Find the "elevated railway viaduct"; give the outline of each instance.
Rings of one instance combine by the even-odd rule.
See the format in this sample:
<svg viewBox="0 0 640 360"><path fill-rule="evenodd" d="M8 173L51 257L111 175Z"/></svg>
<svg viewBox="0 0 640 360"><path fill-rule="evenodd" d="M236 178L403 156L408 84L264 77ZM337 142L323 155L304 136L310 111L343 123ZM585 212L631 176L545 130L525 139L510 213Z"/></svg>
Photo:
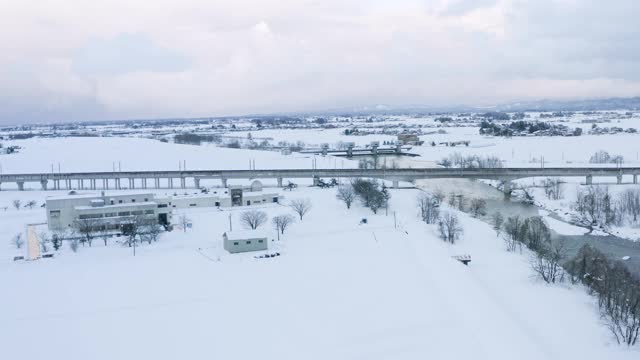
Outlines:
<svg viewBox="0 0 640 360"><path fill-rule="evenodd" d="M18 190L25 190L25 183L37 183L44 190L79 189L91 189L182 188L192 187L200 189L200 181L206 179L219 179L226 188L228 179L277 179L278 185L282 186L283 179L311 178L316 182L321 178L353 178L364 177L392 181L395 188L399 181L413 182L422 179L457 178L499 180L505 181L507 188L512 180L533 177L584 177L586 184L591 184L594 177L608 177L616 179L617 184L622 184L625 176L636 185L640 167L553 167L551 168L495 168L473 169L438 168L359 169L271 169L249 170L218 170L146 171L44 173L0 174L0 188L7 183L16 183Z"/></svg>

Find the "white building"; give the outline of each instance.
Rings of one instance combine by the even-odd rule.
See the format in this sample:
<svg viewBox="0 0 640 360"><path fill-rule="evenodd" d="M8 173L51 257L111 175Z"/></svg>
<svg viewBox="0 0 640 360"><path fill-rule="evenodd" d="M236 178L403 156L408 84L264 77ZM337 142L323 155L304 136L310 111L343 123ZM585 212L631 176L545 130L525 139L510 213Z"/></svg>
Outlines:
<svg viewBox="0 0 640 360"><path fill-rule="evenodd" d="M80 220L92 219L100 229L115 230L121 230L122 226L137 216L143 216L156 218L159 224L167 226L171 224L172 210L199 207L219 207L248 206L272 203L278 203L280 199L279 193L268 193L262 191L262 184L258 181L253 181L251 186L246 187L238 186L215 190L208 193L202 193L167 196L159 197L152 193L145 193L99 194L74 194L47 198L46 205L48 226L50 230L59 230L76 228Z"/></svg>
<svg viewBox="0 0 640 360"><path fill-rule="evenodd" d="M156 198L153 193L136 193L130 194L106 195L103 191L102 194L87 194L69 195L58 197L49 197L46 201L47 221L49 230L63 230L77 227L79 221L90 219L94 221L97 228L109 230L120 230L123 225L130 222L135 216L143 216L156 219L160 225L171 225L171 211L169 199Z"/></svg>
<svg viewBox="0 0 640 360"><path fill-rule="evenodd" d="M268 236L259 230L237 230L223 233L222 237L223 239L223 248L230 253L233 253L268 250Z"/></svg>

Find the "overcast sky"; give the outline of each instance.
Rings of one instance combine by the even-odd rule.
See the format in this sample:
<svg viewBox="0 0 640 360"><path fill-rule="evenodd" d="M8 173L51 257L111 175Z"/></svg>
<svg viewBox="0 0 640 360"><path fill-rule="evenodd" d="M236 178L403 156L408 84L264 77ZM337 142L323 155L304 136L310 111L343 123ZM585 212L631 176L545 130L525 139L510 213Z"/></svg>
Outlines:
<svg viewBox="0 0 640 360"><path fill-rule="evenodd" d="M412 105L486 104L545 98L563 99L640 95L640 1L636 0L352 0L151 0L0 0L0 123L17 123L140 118L190 117L328 109L377 105Z"/></svg>

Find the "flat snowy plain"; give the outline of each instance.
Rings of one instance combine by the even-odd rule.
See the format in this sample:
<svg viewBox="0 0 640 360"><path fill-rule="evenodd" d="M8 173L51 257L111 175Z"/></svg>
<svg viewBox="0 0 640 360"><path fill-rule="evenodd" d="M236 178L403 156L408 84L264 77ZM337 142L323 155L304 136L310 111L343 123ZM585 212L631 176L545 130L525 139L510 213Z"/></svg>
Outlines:
<svg viewBox="0 0 640 360"><path fill-rule="evenodd" d="M300 186L296 191L284 193L283 205L264 206L270 217L292 211L285 205L292 199L309 198L314 205L310 213L269 245L282 256L271 259L255 259L253 254L228 255L221 247L221 235L228 227L230 213L236 228L241 210L194 209L185 212L193 221L193 230L166 232L156 244L138 246L135 258L130 249L112 241L106 248L99 240L73 254L66 246L55 258L29 262L10 261L17 252L8 241L27 224L45 221L43 208L14 210L10 202L15 199L42 201L53 192L29 191L0 191L0 283L4 292L0 300L0 348L4 358L37 359L250 359L637 359L640 350L618 346L598 318L597 306L580 286L546 285L532 276L527 253L507 253L503 242L487 224L458 212L466 232L455 246L438 240L435 227L419 222L415 202L419 189L393 190L388 216L383 209L377 216L357 203L349 210L335 198L335 191ZM104 138L100 139L36 139L24 141L22 154L1 159L5 172L45 171L60 160L64 171L111 170L113 161L122 161L125 169L177 168L179 160L187 159L187 168L246 168L250 159L256 159L257 167L311 167L310 157L160 143L149 140ZM464 266L450 256L472 254L471 266ZM324 158L324 167L341 166L340 159ZM369 220L367 225L358 225L363 216Z"/></svg>

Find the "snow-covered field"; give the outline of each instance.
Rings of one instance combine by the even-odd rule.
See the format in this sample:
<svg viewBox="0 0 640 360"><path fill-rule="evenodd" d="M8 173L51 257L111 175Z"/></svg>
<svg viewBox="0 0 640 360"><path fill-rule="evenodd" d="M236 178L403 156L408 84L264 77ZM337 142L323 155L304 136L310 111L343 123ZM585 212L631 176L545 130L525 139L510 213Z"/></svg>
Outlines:
<svg viewBox="0 0 640 360"><path fill-rule="evenodd" d="M113 242L105 248L99 240L73 254L67 246L53 258L30 262L11 262L17 251L9 245L10 238L27 224L45 221L44 208L14 210L10 202L15 199L42 201L53 193L0 191L0 282L4 291L0 301L0 347L3 358L40 359L205 359L428 359L636 359L640 354L638 348L619 347L598 318L597 306L581 287L566 285L546 285L533 277L526 254L509 253L489 225L459 212L466 233L455 246L438 240L435 227L419 222L415 200L419 189L393 190L389 213L374 214L357 204L349 210L335 198L335 191L304 187L286 193L286 199L309 198L313 205L311 212L285 232L283 240L271 242L271 252L280 251L281 257L255 260L254 254L227 254L221 247L221 233L228 229L230 213L234 227L239 227L240 210L192 209L185 212L193 223L193 230L166 232L156 244L138 246L135 258L131 249ZM21 142L23 153L2 159L4 172L45 171L60 161L63 171L111 170L113 161L121 160L123 169L177 169L179 160L187 159L187 168L246 168L250 159L256 159L257 167L311 167L310 157L171 144L139 139L92 138L88 139L34 139ZM292 211L283 204L263 207L270 217ZM473 260L467 268L450 256L471 254ZM325 167L341 166L328 156ZM358 225L363 216L369 223ZM511 146L499 145L503 152Z"/></svg>

